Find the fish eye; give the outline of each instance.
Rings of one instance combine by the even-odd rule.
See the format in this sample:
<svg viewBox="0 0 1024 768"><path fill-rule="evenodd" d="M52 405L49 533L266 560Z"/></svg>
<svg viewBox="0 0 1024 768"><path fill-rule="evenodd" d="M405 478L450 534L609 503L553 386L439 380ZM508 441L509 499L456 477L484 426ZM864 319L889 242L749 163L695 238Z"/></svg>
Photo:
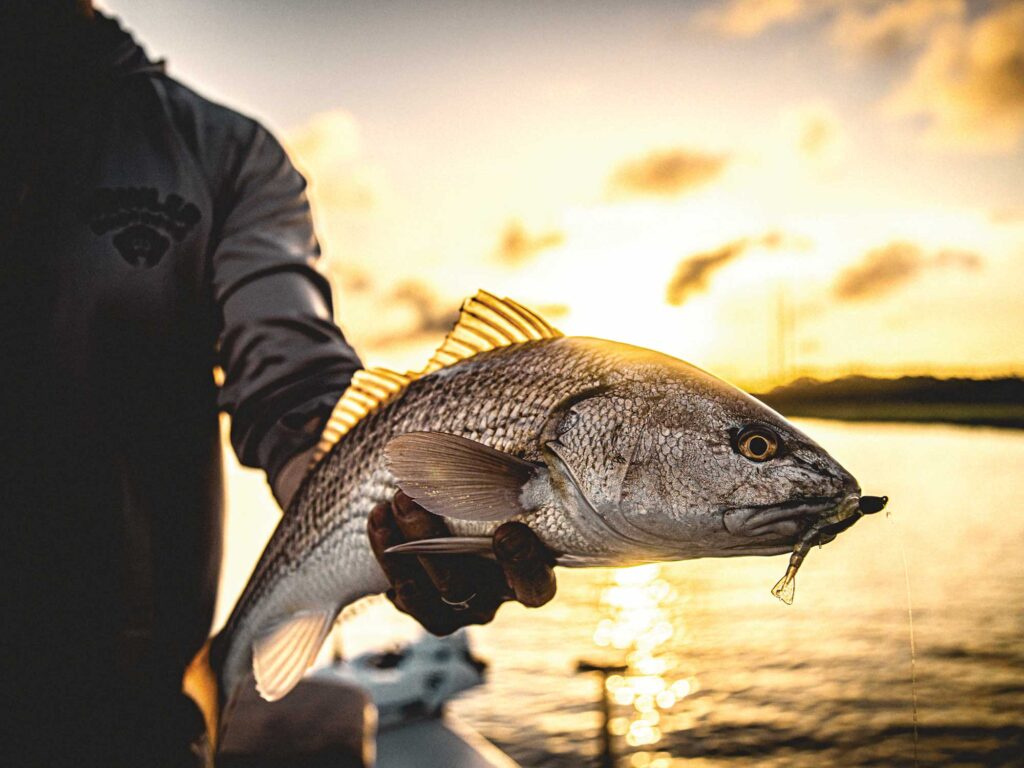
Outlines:
<svg viewBox="0 0 1024 768"><path fill-rule="evenodd" d="M743 428L734 438L734 444L737 451L747 459L757 462L764 462L776 456L780 446L780 439L776 433L769 428L759 425L752 425Z"/></svg>

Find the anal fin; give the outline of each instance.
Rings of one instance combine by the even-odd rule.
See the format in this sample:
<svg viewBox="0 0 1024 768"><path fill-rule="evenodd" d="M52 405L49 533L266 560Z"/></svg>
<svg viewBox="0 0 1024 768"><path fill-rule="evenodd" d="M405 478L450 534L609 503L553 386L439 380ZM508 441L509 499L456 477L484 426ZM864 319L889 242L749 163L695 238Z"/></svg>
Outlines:
<svg viewBox="0 0 1024 768"><path fill-rule="evenodd" d="M274 625L254 641L252 652L253 669L257 689L261 697L268 701L275 701L283 697L293 689L313 662L329 631L336 612L332 609L302 611Z"/></svg>

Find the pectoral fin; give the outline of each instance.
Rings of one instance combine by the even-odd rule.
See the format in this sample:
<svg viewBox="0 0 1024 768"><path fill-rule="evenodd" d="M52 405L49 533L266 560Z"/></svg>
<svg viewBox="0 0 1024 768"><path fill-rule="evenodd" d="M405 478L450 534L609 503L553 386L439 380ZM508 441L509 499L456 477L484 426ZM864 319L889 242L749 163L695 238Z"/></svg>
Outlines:
<svg viewBox="0 0 1024 768"><path fill-rule="evenodd" d="M300 612L273 626L254 641L252 655L254 675L258 692L266 701L275 701L283 697L293 689L313 662L333 622L336 611L326 609Z"/></svg>
<svg viewBox="0 0 1024 768"><path fill-rule="evenodd" d="M540 478L545 470L541 467L473 440L450 434L429 432L412 432L393 438L385 448L386 461L401 490L430 512L453 519L483 521L504 521L531 510L531 504L524 500L524 488L532 481Z"/></svg>

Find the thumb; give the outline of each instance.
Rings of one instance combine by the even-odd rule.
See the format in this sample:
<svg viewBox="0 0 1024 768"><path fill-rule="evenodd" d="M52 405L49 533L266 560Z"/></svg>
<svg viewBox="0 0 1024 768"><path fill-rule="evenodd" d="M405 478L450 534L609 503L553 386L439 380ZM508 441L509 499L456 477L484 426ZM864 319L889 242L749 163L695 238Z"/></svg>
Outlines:
<svg viewBox="0 0 1024 768"><path fill-rule="evenodd" d="M492 545L497 561L504 571L506 579L517 600L528 607L538 607L552 600L556 590L556 582L553 568L554 558L538 537L525 524L518 522L507 522L498 528L494 535Z"/></svg>

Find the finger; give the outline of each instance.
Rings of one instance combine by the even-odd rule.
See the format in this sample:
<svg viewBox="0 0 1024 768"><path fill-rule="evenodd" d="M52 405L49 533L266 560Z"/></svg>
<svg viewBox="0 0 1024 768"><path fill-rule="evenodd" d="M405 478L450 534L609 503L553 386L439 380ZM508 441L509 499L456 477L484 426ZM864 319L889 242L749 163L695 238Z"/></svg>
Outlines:
<svg viewBox="0 0 1024 768"><path fill-rule="evenodd" d="M498 563L504 571L505 576L518 601L529 607L539 607L552 599L557 589L551 554L536 535L524 523L508 522L499 527L493 536L493 546Z"/></svg>
<svg viewBox="0 0 1024 768"><path fill-rule="evenodd" d="M393 586L386 594L398 609L412 616L434 634L448 634L456 628L448 615L451 610L440 601L440 596L417 559L406 556L385 554L386 548L405 541L395 519L393 504L380 504L372 510L368 519L368 531L371 545L385 575Z"/></svg>
<svg viewBox="0 0 1024 768"><path fill-rule="evenodd" d="M508 584L503 570L499 564L493 560L479 557L466 558L471 561L473 584L476 594L469 603L469 609L459 614L466 624L486 623L492 619L500 606L506 601L515 599L515 594Z"/></svg>
<svg viewBox="0 0 1024 768"><path fill-rule="evenodd" d="M427 511L402 491L398 491L393 498L392 505L397 523L406 539L415 539L434 538L450 536L450 533L442 518Z"/></svg>
<svg viewBox="0 0 1024 768"><path fill-rule="evenodd" d="M388 596L392 599L398 609L416 618L427 630L436 635L446 635L462 627L475 624L484 624L492 621L501 604L507 599L495 593L477 595L472 598L467 609L457 611L452 607L443 603L435 593L424 594L418 591L416 582L407 582L401 591L391 590Z"/></svg>
<svg viewBox="0 0 1024 768"><path fill-rule="evenodd" d="M400 555L387 555L386 550L390 547L405 541L395 520L391 505L383 503L376 506L368 515L368 536L373 552L389 582L395 587L401 582L425 578L420 565L416 559Z"/></svg>
<svg viewBox="0 0 1024 768"><path fill-rule="evenodd" d="M431 634L446 635L463 626L464 620L448 606L441 602L439 594L417 558L400 555L385 555L386 548L405 541L396 517L395 503L379 505L372 510L368 518L368 532L373 551L392 586L386 593L397 609L410 615L423 625Z"/></svg>
<svg viewBox="0 0 1024 768"><path fill-rule="evenodd" d="M493 620L501 603L499 602L488 606L479 608L474 605L473 609L461 614L456 614L455 618L459 623L460 628L465 626L487 624Z"/></svg>
<svg viewBox="0 0 1024 768"><path fill-rule="evenodd" d="M441 636L450 634L462 625L450 607L441 602L439 595L424 574L420 580L409 580L401 582L389 595L397 608L413 617L430 633Z"/></svg>
<svg viewBox="0 0 1024 768"><path fill-rule="evenodd" d="M468 578L477 559L455 555L433 555L418 558L421 566L439 593L450 602L461 602L472 596L476 591ZM408 540L448 537L450 533L442 518L425 510L399 490L394 499L395 519L404 537Z"/></svg>

